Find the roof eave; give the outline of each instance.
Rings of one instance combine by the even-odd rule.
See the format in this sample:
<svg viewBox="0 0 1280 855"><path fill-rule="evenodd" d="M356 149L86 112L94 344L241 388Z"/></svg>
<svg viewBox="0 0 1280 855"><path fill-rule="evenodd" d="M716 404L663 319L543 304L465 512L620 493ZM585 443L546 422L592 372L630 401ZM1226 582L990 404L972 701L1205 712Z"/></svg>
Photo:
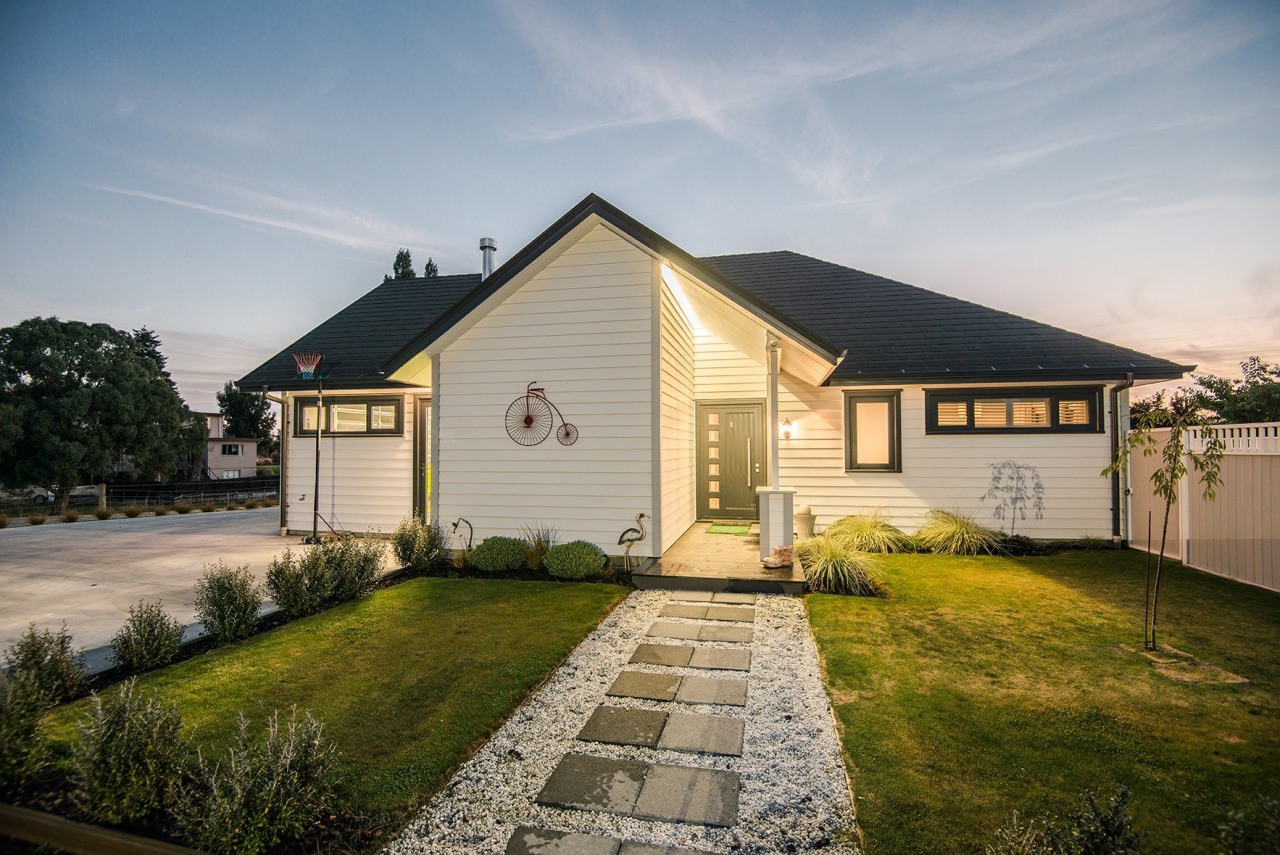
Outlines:
<svg viewBox="0 0 1280 855"><path fill-rule="evenodd" d="M1097 369L1052 369L965 371L880 372L833 377L827 385L834 386L848 386L908 384L955 384L1065 382L1122 382L1129 374L1136 380L1162 381L1180 379L1192 370L1195 366L1172 366L1168 369L1153 367L1146 368L1109 366Z"/></svg>

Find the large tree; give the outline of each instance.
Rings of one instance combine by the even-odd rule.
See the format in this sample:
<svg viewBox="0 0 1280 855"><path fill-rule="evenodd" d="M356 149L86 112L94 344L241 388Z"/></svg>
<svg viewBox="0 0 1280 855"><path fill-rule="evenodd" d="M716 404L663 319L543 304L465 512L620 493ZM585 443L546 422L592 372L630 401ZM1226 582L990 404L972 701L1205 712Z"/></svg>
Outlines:
<svg viewBox="0 0 1280 855"><path fill-rule="evenodd" d="M388 281L392 279L398 280L415 278L416 274L413 268L413 264L411 254L408 249L402 248L398 250L393 262L393 272L392 276L384 276L384 281Z"/></svg>
<svg viewBox="0 0 1280 855"><path fill-rule="evenodd" d="M226 419L226 428L229 435L236 438L253 438L269 443L274 433L276 419L269 402L263 394L239 390L232 381L228 380L221 391L217 395L217 402L221 412Z"/></svg>
<svg viewBox="0 0 1280 855"><path fill-rule="evenodd" d="M174 473L182 459L201 450L208 432L203 420L196 418L182 401L166 369L158 338L151 330L123 331L104 325L37 317L0 330L0 482L14 489L36 484L53 492L60 512L64 512L71 489L84 477L105 477L128 465L140 477L167 478Z"/></svg>
<svg viewBox="0 0 1280 855"><path fill-rule="evenodd" d="M438 267L431 256L423 266L422 277L427 278L437 277L439 273Z"/></svg>
<svg viewBox="0 0 1280 855"><path fill-rule="evenodd" d="M1203 409L1211 412L1223 422L1236 424L1280 421L1280 364L1264 363L1259 356L1253 356L1241 363L1243 379L1235 380L1209 375L1193 377L1197 386L1197 403Z"/></svg>

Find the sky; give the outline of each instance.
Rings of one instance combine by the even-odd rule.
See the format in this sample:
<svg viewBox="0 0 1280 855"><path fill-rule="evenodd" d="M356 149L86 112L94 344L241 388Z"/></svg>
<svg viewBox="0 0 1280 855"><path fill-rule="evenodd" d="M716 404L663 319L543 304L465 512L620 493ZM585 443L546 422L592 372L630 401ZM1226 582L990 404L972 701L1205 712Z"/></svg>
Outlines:
<svg viewBox="0 0 1280 855"><path fill-rule="evenodd" d="M479 272L478 238L495 237L499 264L588 193L596 192L694 255L790 249L1012 312L1228 376L1251 354L1280 363L1280 5L1274 2L866 3L629 2L309 3L74 3L9 1L0 5L0 327L40 314L158 331L179 389L193 409L213 410L215 392L381 282L400 246L448 274Z"/></svg>

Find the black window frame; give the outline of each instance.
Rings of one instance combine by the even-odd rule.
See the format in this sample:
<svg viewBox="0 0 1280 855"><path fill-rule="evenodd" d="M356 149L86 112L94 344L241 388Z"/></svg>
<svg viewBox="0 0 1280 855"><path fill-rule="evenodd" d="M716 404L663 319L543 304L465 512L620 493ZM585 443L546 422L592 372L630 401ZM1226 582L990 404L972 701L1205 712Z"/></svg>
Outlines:
<svg viewBox="0 0 1280 855"><path fill-rule="evenodd" d="M402 397L325 395L324 399L325 411L323 436L330 437L402 436L404 431L404 403ZM332 423L330 407L361 403L366 406L365 431L334 431L327 426ZM304 428L303 412L305 408L317 406L319 399L315 396L294 399L294 422L292 435L296 437L312 437L316 435L317 430ZM372 429L372 410L374 406L389 406L395 407L395 427L390 429Z"/></svg>
<svg viewBox="0 0 1280 855"><path fill-rule="evenodd" d="M902 389L891 390L870 390L846 391L844 395L844 426L845 472L875 472L902 473L902 432L901 403ZM888 464L859 464L856 460L856 402L880 402L889 403L890 457Z"/></svg>
<svg viewBox="0 0 1280 855"><path fill-rule="evenodd" d="M930 435L964 434L973 435L1039 435L1055 433L1105 433L1102 386L1084 386L1080 387L1005 387L962 389L925 389L925 434ZM1049 423L1043 426L974 427L974 401L986 399L1030 400L1049 399ZM1087 424L1060 424L1060 404L1064 401L1080 401L1087 401L1090 417ZM966 403L966 425L940 425L938 418L938 403Z"/></svg>
<svg viewBox="0 0 1280 855"><path fill-rule="evenodd" d="M241 456L241 444L237 443L222 443L222 456Z"/></svg>

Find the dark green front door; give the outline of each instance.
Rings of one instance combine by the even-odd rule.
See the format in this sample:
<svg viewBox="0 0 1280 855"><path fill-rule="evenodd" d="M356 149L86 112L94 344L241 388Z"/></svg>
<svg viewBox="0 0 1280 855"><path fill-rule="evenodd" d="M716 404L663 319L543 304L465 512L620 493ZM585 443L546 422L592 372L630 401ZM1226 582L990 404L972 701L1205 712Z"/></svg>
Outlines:
<svg viewBox="0 0 1280 855"><path fill-rule="evenodd" d="M716 402L697 404L698 439L698 503L699 517L705 519L755 520L759 515L756 489L765 484L764 407L763 402Z"/></svg>

